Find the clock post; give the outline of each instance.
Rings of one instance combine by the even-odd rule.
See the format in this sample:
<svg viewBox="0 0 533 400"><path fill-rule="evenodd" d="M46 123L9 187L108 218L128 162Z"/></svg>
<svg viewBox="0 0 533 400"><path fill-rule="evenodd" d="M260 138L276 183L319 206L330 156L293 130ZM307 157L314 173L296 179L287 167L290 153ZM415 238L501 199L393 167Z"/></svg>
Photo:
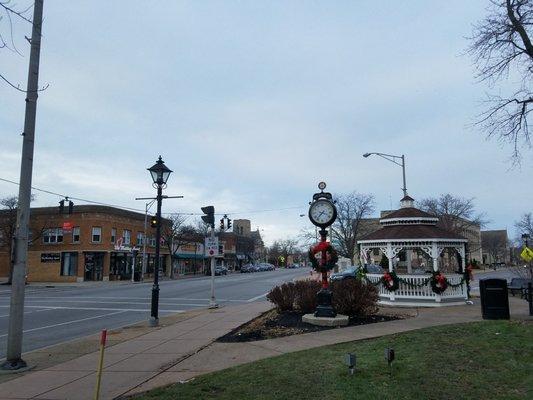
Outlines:
<svg viewBox="0 0 533 400"><path fill-rule="evenodd" d="M309 218L312 223L320 228L319 234L321 238L319 243L311 248L309 252L309 257L314 269L322 274L322 288L317 294L317 306L314 317L336 318L337 314L332 305L332 293L329 288L328 279L328 273L336 264L338 260L338 256L334 248L327 240L327 228L333 224L337 216L337 212L331 193L323 192L326 187L326 182L320 182L318 186L321 192L313 194L313 200L310 204L309 213ZM320 262L315 256L320 252Z"/></svg>

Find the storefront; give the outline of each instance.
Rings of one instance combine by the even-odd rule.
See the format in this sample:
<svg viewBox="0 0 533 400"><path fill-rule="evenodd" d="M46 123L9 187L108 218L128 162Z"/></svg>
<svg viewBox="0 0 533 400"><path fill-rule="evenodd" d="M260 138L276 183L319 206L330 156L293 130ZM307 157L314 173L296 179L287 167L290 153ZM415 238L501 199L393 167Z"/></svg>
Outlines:
<svg viewBox="0 0 533 400"><path fill-rule="evenodd" d="M99 281L103 280L103 276L104 260L105 252L84 252L84 281Z"/></svg>

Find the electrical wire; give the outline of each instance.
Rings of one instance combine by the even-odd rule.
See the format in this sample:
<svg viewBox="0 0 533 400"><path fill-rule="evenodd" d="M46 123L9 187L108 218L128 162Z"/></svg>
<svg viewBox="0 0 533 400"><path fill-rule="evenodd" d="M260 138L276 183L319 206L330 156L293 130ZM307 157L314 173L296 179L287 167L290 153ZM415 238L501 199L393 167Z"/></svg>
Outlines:
<svg viewBox="0 0 533 400"><path fill-rule="evenodd" d="M92 204L113 207L138 212L145 213L145 210L124 206L112 204L91 200L71 196L55 192L32 186L31 189L59 197L63 199L66 198ZM301 206L294 206L292 207L288 207L272 209L226 212L215 213L215 215L241 215L256 214L266 212L270 212L291 210L304 208ZM164 215L181 215L198 216L205 215L202 213L189 213L185 212L169 213L165 212ZM19 185L18 182L3 178L0 177L0 180L12 184Z"/></svg>

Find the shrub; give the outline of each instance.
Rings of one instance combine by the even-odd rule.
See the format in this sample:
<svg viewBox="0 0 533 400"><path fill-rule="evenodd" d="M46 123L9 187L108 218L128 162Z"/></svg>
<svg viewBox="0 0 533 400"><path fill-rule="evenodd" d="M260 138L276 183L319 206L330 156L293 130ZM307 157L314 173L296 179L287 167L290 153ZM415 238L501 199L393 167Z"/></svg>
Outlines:
<svg viewBox="0 0 533 400"><path fill-rule="evenodd" d="M347 315L353 317L355 316L362 317L368 316L376 313L378 309L377 305L378 297L378 292L377 288L370 284L365 283L360 279L344 279L344 280L332 282L330 288L333 293L333 306L337 313Z"/></svg>
<svg viewBox="0 0 533 400"><path fill-rule="evenodd" d="M268 300L274 304L279 312L289 311L293 311L294 304L295 298L295 284L291 282L283 284L279 286L274 287L266 296Z"/></svg>
<svg viewBox="0 0 533 400"><path fill-rule="evenodd" d="M301 280L294 283L295 289L295 308L299 311L305 314L314 312L317 306L316 297L317 292L321 289L321 283L313 280Z"/></svg>

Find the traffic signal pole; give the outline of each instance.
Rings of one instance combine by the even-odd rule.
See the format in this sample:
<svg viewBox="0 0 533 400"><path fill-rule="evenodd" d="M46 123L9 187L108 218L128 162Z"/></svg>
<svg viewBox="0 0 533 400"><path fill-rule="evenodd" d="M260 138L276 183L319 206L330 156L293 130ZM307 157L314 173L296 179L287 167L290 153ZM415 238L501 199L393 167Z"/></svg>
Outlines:
<svg viewBox="0 0 533 400"><path fill-rule="evenodd" d="M211 279L211 295L209 308L218 308L218 304L216 303L215 294L215 259L214 255L210 257ZM214 227L211 227L211 238L213 242L215 237L215 232Z"/></svg>

